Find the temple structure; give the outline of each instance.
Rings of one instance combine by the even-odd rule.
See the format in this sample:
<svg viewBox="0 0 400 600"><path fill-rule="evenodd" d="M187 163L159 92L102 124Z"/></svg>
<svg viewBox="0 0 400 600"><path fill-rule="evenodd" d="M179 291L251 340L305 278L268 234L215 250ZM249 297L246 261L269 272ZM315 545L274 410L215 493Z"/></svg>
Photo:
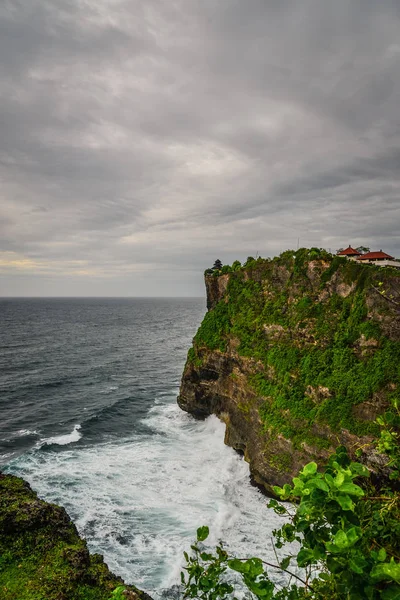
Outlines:
<svg viewBox="0 0 400 600"><path fill-rule="evenodd" d="M380 251L368 252L363 254L349 245L347 248L338 252L337 255L345 257L349 259L362 262L366 264L373 264L377 266L388 266L400 269L400 261L398 261L392 256L386 253L381 250Z"/></svg>
<svg viewBox="0 0 400 600"><path fill-rule="evenodd" d="M353 248L349 245L347 249L342 250L337 253L340 256L344 256L348 258L357 258L362 255L361 254L360 252Z"/></svg>
<svg viewBox="0 0 400 600"><path fill-rule="evenodd" d="M367 261L370 262L379 262L389 260L394 260L394 257L380 250L381 251L375 252L368 252L364 254L358 256L357 260Z"/></svg>

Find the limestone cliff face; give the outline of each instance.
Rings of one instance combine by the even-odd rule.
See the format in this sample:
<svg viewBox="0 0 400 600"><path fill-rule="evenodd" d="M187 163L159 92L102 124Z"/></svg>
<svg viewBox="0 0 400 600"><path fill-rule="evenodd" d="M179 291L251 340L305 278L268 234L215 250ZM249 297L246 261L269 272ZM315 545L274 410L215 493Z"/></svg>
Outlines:
<svg viewBox="0 0 400 600"><path fill-rule="evenodd" d="M133 586L125 586L120 578L110 572L101 555L89 553L86 542L80 538L76 528L63 508L39 499L26 482L16 476L0 474L0 599L5 600L28 600L42 598L48 600L109 600L114 589L122 585L125 589L124 596L129 600L152 600L149 596Z"/></svg>
<svg viewBox="0 0 400 600"><path fill-rule="evenodd" d="M390 401L399 396L400 382L397 368L389 363L400 358L400 277L395 272L354 264L324 256L311 259L309 251L302 250L300 256L292 255L270 261L254 261L250 268L220 276L205 276L208 312L194 340L183 374L178 401L181 408L199 418L214 414L226 423L225 443L242 452L249 463L253 479L267 491L288 481L311 459L321 463L339 445L345 445L354 456L356 448L362 448L362 460L376 473L385 474L385 459L375 452L371 443L377 433L375 418L387 408Z"/></svg>
<svg viewBox="0 0 400 600"><path fill-rule="evenodd" d="M230 278L229 274L225 274L217 277L211 276L205 276L206 288L207 310L210 310L215 307L218 302L223 298L226 292L228 283Z"/></svg>

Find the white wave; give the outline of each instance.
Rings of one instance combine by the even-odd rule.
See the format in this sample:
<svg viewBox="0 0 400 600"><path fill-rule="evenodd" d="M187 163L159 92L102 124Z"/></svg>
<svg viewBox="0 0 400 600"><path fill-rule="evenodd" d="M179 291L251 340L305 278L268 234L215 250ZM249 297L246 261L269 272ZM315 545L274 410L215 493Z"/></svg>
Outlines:
<svg viewBox="0 0 400 600"><path fill-rule="evenodd" d="M81 429L81 424L76 424L73 429L72 433L52 437L43 439L39 442L37 447L41 447L45 445L50 445L54 444L59 445L66 445L77 442L81 439L82 435L79 430Z"/></svg>
<svg viewBox="0 0 400 600"><path fill-rule="evenodd" d="M38 434L36 430L22 429L23 430L19 430L16 434L16 436L21 437L32 435L38 435Z"/></svg>
<svg viewBox="0 0 400 600"><path fill-rule="evenodd" d="M109 386L104 389L99 391L99 393L104 394L108 394L119 389L119 386L115 385L111 386Z"/></svg>
<svg viewBox="0 0 400 600"><path fill-rule="evenodd" d="M6 453L0 454L0 464L5 463L13 456L14 456L14 453L12 452L10 453Z"/></svg>
<svg viewBox="0 0 400 600"><path fill-rule="evenodd" d="M210 526L210 546L225 540L228 549L239 549L241 556L260 556L275 561L271 542L272 530L280 526L282 520L266 507L266 500L257 489L250 485L248 465L238 454L223 444L225 426L213 415L203 422L194 420L173 403L153 406L144 422L154 433L94 446L69 448L61 452L31 452L20 457L11 463L9 470L25 477L42 496L65 506L86 538L92 551L101 552L112 570L129 582L133 582L156 597L157 592L179 582L179 573L183 565L183 550L189 551L200 525ZM70 443L80 436L77 425L72 434L47 439L46 443Z"/></svg>

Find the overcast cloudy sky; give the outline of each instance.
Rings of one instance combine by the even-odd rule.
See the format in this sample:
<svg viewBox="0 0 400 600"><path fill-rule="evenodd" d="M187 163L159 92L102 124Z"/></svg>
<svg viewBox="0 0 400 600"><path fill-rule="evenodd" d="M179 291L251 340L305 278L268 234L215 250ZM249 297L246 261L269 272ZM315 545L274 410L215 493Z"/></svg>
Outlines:
<svg viewBox="0 0 400 600"><path fill-rule="evenodd" d="M202 271L218 257L225 263L251 255L272 256L290 247L316 245L334 250L349 243L400 254L400 1L392 0L0 0L0 295L203 295Z"/></svg>

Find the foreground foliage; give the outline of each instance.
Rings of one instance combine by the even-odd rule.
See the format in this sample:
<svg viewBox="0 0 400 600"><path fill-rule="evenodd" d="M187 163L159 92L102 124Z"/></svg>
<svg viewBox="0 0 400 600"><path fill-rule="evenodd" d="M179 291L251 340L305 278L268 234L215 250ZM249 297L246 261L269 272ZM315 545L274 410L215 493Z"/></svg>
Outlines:
<svg viewBox="0 0 400 600"><path fill-rule="evenodd" d="M368 469L360 463L351 461L345 448L341 447L332 455L324 468L319 471L315 462L308 463L293 480L293 484L273 488L281 500L297 504L283 504L273 499L268 504L276 513L285 517L285 524L274 532L274 546L279 552L289 543L290 549L284 558L279 560L276 551L276 564L268 563L258 558L238 558L229 556L221 544L211 553L203 544L209 532L207 527L198 528L197 543L192 546L193 554L185 556L187 563L181 577L184 588L184 597L205 600L221 600L234 597L235 585L230 577L234 573L239 574L249 598L268 600L326 599L339 600L400 600L400 504L399 481L400 459L400 414L396 403L379 421L382 431L376 447L387 455L387 465L391 476L386 482L372 481ZM277 585L270 574L279 571L287 573L288 584L284 587ZM293 553L293 542L298 543Z"/></svg>

